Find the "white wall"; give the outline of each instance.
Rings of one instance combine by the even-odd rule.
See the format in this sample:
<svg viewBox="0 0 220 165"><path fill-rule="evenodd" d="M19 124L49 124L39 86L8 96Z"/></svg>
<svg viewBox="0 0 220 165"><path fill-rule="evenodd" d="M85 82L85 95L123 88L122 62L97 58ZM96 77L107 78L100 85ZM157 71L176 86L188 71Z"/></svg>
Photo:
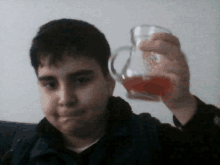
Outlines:
<svg viewBox="0 0 220 165"><path fill-rule="evenodd" d="M40 105L39 92L35 75L30 63L29 56L29 50L32 38L35 36L39 26L53 19L66 18L74 18L84 20L94 24L104 32L111 46L112 50L120 46L130 44L129 31L133 26L141 24L156 24L170 29L181 41L183 51L186 53L188 59L191 72L191 91L205 102L220 106L220 84L219 79L220 75L219 71L220 33L220 1L214 0L61 0L0 0L0 115L0 120L31 122L38 122L44 116ZM141 101L128 100L125 96L125 91L121 84L117 84L114 96L120 96L128 101L131 105L135 113L149 112L163 122L168 122L172 124L172 115L166 107L161 103L152 103Z"/></svg>

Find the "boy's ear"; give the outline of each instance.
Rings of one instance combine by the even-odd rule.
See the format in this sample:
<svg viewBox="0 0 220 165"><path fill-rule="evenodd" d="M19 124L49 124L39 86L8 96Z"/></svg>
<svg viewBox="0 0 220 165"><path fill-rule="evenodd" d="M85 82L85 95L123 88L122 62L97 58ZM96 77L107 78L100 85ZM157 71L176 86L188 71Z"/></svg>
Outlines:
<svg viewBox="0 0 220 165"><path fill-rule="evenodd" d="M109 89L111 94L113 94L115 87L116 82L115 81L111 76L110 74L107 75L108 87Z"/></svg>

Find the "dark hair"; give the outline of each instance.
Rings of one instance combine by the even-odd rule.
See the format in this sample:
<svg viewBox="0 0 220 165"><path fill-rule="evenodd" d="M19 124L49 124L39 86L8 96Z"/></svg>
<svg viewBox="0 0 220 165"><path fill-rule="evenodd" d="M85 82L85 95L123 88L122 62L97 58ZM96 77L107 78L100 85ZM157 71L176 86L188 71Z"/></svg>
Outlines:
<svg viewBox="0 0 220 165"><path fill-rule="evenodd" d="M36 75L38 75L38 69L41 64L41 59L45 57L49 57L49 66L56 65L56 61L62 61L65 51L68 56L77 57L81 56L93 59L99 64L105 77L109 73L108 68L108 60L110 56L111 52L110 51L110 47L103 33L93 25L88 23L81 20L69 19L60 19L58 20L54 20L47 23L39 28L37 35L33 38L32 45L30 51L31 65L34 67Z"/></svg>

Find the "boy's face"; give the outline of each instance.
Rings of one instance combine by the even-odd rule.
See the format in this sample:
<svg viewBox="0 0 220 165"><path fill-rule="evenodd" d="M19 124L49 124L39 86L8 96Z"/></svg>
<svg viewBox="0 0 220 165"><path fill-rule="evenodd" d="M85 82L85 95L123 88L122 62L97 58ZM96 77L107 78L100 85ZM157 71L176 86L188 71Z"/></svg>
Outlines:
<svg viewBox="0 0 220 165"><path fill-rule="evenodd" d="M104 77L101 68L96 61L83 57L76 58L65 56L64 61L58 62L58 66L51 66L51 69L48 65L48 59L44 60L43 63L44 65L39 67L38 72L38 84L40 89L41 95L41 103L46 117L49 122L61 132L64 134L85 134L92 131L92 126L96 125L99 121L103 119L104 114L109 96L112 96L115 85L114 79L113 81L110 76Z"/></svg>

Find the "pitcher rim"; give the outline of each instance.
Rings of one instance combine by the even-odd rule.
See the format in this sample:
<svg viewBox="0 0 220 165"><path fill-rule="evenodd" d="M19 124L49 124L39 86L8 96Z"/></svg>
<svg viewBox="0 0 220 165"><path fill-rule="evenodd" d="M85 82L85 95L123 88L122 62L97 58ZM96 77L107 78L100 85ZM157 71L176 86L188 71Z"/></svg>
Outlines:
<svg viewBox="0 0 220 165"><path fill-rule="evenodd" d="M167 28L156 25L152 24L140 24L142 25L133 26L135 27L131 28L131 32L133 32L136 28L141 27L154 27L166 30L167 31L171 34L171 31L168 29Z"/></svg>

